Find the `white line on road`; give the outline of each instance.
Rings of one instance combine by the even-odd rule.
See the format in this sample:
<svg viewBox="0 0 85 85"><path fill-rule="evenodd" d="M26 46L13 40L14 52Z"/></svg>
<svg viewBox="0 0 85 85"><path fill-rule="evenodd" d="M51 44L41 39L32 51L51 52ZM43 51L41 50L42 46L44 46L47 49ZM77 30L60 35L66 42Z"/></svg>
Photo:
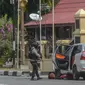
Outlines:
<svg viewBox="0 0 85 85"><path fill-rule="evenodd" d="M8 85L6 84L0 84L1 85Z"/></svg>

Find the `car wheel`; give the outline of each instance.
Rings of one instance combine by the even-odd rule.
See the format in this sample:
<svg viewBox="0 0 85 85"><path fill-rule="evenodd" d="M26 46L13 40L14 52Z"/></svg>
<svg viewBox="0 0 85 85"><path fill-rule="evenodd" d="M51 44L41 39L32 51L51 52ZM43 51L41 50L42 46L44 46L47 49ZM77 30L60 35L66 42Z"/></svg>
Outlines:
<svg viewBox="0 0 85 85"><path fill-rule="evenodd" d="M79 80L79 74L76 67L77 66L73 67L73 79L75 80Z"/></svg>

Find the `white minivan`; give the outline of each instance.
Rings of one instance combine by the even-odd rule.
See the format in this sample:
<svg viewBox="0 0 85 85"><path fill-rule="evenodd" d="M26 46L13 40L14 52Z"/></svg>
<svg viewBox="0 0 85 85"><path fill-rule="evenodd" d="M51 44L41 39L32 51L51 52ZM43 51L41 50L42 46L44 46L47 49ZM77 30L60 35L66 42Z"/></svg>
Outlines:
<svg viewBox="0 0 85 85"><path fill-rule="evenodd" d="M59 69L69 71L67 72L72 72L73 76L73 79L77 80L80 78L78 77L83 77L84 81L85 79L85 44L79 43L80 44L76 44L69 46L67 50L63 53L58 53L58 47L55 53L55 59L56 65L57 65ZM64 58L62 59L57 58L56 55L57 54L59 54L64 56Z"/></svg>

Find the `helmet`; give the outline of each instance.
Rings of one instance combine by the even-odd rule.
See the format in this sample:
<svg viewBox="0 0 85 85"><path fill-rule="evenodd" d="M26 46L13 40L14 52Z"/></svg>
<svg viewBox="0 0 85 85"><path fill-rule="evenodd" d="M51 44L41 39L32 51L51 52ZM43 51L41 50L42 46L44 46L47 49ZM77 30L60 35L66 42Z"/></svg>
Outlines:
<svg viewBox="0 0 85 85"><path fill-rule="evenodd" d="M30 45L33 47L37 48L38 46L39 45L35 42L34 42Z"/></svg>

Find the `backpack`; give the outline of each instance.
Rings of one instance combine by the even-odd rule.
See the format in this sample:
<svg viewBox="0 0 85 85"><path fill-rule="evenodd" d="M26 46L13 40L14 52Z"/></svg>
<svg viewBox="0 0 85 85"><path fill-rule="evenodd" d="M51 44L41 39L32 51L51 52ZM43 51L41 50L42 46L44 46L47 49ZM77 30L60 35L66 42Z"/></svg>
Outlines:
<svg viewBox="0 0 85 85"><path fill-rule="evenodd" d="M32 51L31 49L28 53L28 58L31 59L32 59L32 54L33 56Z"/></svg>
<svg viewBox="0 0 85 85"><path fill-rule="evenodd" d="M32 50L32 47L29 51L28 57L30 58L28 59L36 60L34 61L39 60L38 56L33 52L34 47Z"/></svg>
<svg viewBox="0 0 85 85"><path fill-rule="evenodd" d="M32 51L33 50L32 47L29 51L28 56L29 59L35 60L36 56L35 55Z"/></svg>

